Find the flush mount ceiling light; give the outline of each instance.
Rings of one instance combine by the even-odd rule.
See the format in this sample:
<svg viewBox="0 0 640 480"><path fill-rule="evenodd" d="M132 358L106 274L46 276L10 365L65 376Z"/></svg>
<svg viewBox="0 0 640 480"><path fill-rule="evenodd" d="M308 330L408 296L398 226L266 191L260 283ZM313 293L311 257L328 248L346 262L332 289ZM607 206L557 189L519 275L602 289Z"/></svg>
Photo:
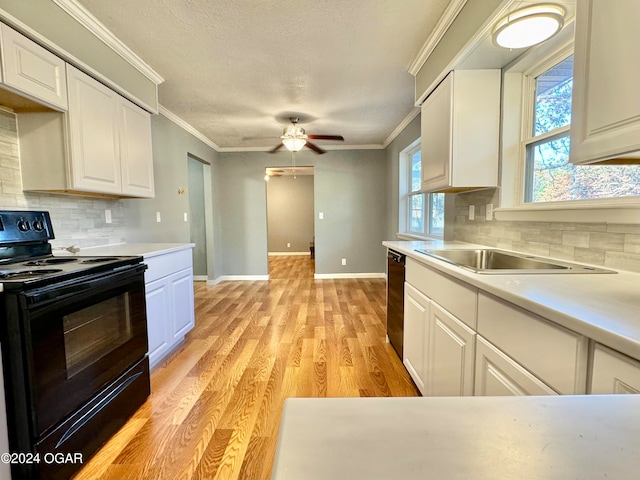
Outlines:
<svg viewBox="0 0 640 480"><path fill-rule="evenodd" d="M500 47L511 49L527 48L547 40L559 32L563 27L566 10L560 5L544 3L529 6L513 11L501 19L495 26L493 30L493 43Z"/></svg>

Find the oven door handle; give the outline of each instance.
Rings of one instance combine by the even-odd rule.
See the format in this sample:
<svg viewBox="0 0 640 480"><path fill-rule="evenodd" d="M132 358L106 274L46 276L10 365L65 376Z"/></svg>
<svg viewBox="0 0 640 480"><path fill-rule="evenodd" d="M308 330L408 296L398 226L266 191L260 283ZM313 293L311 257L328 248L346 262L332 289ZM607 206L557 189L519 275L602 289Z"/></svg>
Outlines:
<svg viewBox="0 0 640 480"><path fill-rule="evenodd" d="M40 306L55 301L61 301L67 298L79 295L89 291L104 287L112 287L120 283L124 283L132 277L141 274L148 268L146 264L136 264L119 267L105 272L96 273L88 277L78 278L36 289L21 294L25 300L27 305L32 306Z"/></svg>

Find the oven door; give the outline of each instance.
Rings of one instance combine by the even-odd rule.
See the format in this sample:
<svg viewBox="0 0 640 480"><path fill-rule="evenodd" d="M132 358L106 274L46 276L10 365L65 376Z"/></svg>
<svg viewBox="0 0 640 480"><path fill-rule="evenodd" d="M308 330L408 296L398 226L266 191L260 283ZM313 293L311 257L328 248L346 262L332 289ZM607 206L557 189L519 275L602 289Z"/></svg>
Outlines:
<svg viewBox="0 0 640 480"><path fill-rule="evenodd" d="M106 385L147 354L147 340L144 272L146 265L140 264L59 285L33 290L23 294L23 307L26 345L29 361L28 370L32 387L33 419L34 436L39 437L89 400Z"/></svg>

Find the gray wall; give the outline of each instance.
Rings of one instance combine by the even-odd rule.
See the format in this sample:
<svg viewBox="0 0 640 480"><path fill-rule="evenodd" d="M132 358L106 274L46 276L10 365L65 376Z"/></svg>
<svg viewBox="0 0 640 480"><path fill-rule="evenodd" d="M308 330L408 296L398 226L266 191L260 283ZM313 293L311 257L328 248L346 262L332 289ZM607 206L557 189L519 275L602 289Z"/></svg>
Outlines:
<svg viewBox="0 0 640 480"><path fill-rule="evenodd" d="M126 242L190 242L190 230L189 223L184 221L184 212L189 213L188 178L188 156L193 156L206 163L214 164L217 152L162 115L154 115L152 119L152 137L154 165L155 198L145 199L126 200ZM161 213L161 223L156 222L156 211ZM180 194L178 189L184 189L184 193ZM216 221L215 213L213 218L208 220Z"/></svg>
<svg viewBox="0 0 640 480"><path fill-rule="evenodd" d="M309 244L312 240L314 235L314 175L285 175L280 177L272 176L266 184L267 196L268 252L309 252Z"/></svg>
<svg viewBox="0 0 640 480"><path fill-rule="evenodd" d="M386 175L384 150L336 150L320 155L304 150L296 155L296 164L314 166L316 274L381 273L385 271L385 252L381 243L384 239ZM266 167L291 166L291 157L286 151L273 155L261 152L219 153L214 172L214 195L219 203L217 209L220 213L219 235L215 250L223 275L264 275L268 274L267 255L267 216L264 174ZM347 258L347 266L341 266L341 258ZM323 212L324 220L318 220L318 212Z"/></svg>
<svg viewBox="0 0 640 480"><path fill-rule="evenodd" d="M421 136L420 125L420 114L389 144L385 150L386 162L386 171L385 175L387 184L385 204L386 207L385 212L386 223L385 228L385 240L395 240L399 225L399 159L400 153Z"/></svg>
<svg viewBox="0 0 640 480"><path fill-rule="evenodd" d="M195 244L193 251L193 269L194 275L203 276L207 276L207 258L206 225L204 175L204 164L190 155L188 158L188 179L189 215L190 241Z"/></svg>

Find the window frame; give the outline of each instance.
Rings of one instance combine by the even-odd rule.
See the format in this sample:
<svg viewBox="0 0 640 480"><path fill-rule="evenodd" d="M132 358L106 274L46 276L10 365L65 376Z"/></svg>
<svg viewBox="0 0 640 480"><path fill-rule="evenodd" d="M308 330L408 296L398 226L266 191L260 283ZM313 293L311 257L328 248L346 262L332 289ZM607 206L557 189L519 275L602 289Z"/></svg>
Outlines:
<svg viewBox="0 0 640 480"><path fill-rule="evenodd" d="M574 53L573 38L559 43L546 45L544 49L518 59L503 70L503 112L502 123L500 208L494 210L497 219L507 221L552 221L591 223L597 222L620 223L636 223L640 209L640 197L629 197L541 202L525 202L527 166L527 144L536 143L570 131L570 125L533 137L533 130L535 99L535 78Z"/></svg>
<svg viewBox="0 0 640 480"><path fill-rule="evenodd" d="M421 142L419 138L408 146L400 153L399 160L399 222L397 235L399 238L420 239L444 239L444 228L442 235L435 234L430 232L431 224L433 216L432 209L432 194L426 193L420 190L413 191L411 187L412 182L412 160L415 153L421 150ZM424 231L420 232L410 230L411 222L411 198L420 194L424 197L423 202Z"/></svg>

